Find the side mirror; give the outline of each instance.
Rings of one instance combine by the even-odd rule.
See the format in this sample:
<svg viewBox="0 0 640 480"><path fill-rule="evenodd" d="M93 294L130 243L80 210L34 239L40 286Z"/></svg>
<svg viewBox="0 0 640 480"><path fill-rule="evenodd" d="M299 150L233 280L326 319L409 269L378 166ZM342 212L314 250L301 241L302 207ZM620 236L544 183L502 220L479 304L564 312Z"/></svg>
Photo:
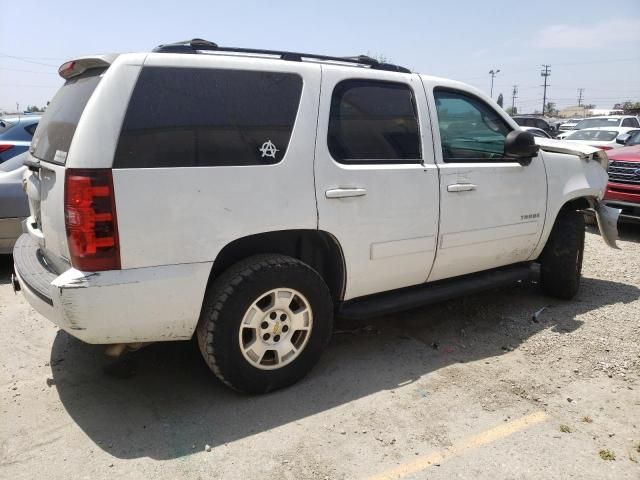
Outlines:
<svg viewBox="0 0 640 480"><path fill-rule="evenodd" d="M536 156L539 150L539 146L535 143L535 139L534 135L527 131L519 130L514 130L507 135L505 141L505 157L513 159L525 167L530 164L533 157Z"/></svg>
<svg viewBox="0 0 640 480"><path fill-rule="evenodd" d="M625 133L618 135L616 138L616 143L623 145L625 145L631 136L631 135L627 133Z"/></svg>

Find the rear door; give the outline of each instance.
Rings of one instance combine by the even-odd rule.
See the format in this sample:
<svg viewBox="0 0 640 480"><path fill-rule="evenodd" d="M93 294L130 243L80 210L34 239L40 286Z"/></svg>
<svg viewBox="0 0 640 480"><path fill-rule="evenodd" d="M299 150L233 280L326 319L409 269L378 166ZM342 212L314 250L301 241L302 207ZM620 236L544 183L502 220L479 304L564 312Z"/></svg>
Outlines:
<svg viewBox="0 0 640 480"><path fill-rule="evenodd" d="M438 148L435 154L440 168L441 211L438 254L428 281L437 280L494 268L527 260L536 246L542 230L546 208L546 175L542 158L537 155L527 167L504 157L505 137L513 128L488 101L473 93L453 87L444 87L424 81L437 117L434 122Z"/></svg>
<svg viewBox="0 0 640 480"><path fill-rule="evenodd" d="M438 174L433 155L433 149L426 98L418 76L407 74L329 65L322 65L322 82L315 161L315 173L319 228L335 236L343 249L347 273L346 299L421 283L425 281L434 258L438 221Z"/></svg>

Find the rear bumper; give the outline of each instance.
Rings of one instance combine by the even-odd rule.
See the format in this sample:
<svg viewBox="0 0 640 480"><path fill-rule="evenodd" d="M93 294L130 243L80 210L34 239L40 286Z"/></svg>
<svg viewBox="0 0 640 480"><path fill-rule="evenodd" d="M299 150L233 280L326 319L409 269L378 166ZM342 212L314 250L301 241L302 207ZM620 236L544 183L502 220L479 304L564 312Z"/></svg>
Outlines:
<svg viewBox="0 0 640 480"><path fill-rule="evenodd" d="M40 252L38 242L27 234L23 234L16 243L14 250L15 273L25 297L32 307L63 330L88 343L103 344L182 340L191 338L198 321L205 289L212 263L196 263L99 272L82 272L72 268L59 274L50 267Z"/></svg>

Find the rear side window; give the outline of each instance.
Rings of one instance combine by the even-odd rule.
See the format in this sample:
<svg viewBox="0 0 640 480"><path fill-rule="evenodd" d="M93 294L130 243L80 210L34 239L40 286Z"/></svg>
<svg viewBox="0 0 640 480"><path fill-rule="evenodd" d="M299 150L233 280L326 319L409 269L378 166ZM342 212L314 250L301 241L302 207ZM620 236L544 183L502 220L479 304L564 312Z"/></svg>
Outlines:
<svg viewBox="0 0 640 480"><path fill-rule="evenodd" d="M415 163L421 160L419 125L413 92L407 84L364 80L347 80L337 84L332 94L328 133L328 147L333 159L342 163Z"/></svg>
<svg viewBox="0 0 640 480"><path fill-rule="evenodd" d="M640 126L637 119L633 118L628 118L624 119L621 126L624 127L636 127Z"/></svg>
<svg viewBox="0 0 640 480"><path fill-rule="evenodd" d="M124 120L114 162L114 168L144 168L210 166L263 165L278 163L286 153L298 110L302 88L302 78L295 74L254 71L188 68L144 67L133 92Z"/></svg>
<svg viewBox="0 0 640 480"><path fill-rule="evenodd" d="M31 154L37 158L49 162L64 164L72 139L85 107L88 101L101 79L105 69L91 69L66 81L53 98L39 124L31 144Z"/></svg>
<svg viewBox="0 0 640 480"><path fill-rule="evenodd" d="M38 124L36 123L34 124L32 124L26 127L25 128L26 132L32 136L33 136L37 128Z"/></svg>

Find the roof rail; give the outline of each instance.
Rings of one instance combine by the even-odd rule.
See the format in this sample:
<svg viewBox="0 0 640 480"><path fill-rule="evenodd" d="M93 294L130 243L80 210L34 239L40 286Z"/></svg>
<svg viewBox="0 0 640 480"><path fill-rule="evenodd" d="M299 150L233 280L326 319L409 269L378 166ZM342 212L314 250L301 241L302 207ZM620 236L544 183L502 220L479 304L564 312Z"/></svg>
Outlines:
<svg viewBox="0 0 640 480"><path fill-rule="evenodd" d="M290 61L303 61L303 59L309 59L332 62L348 63L367 66L373 69L406 73L411 73L410 70L404 67L388 63L384 63L365 55L361 55L353 57L338 57L314 54L283 51L219 46L216 43L201 39L196 38L191 40L161 45L153 49L153 52L162 53L184 53L193 54L203 51L229 52L234 53L276 56L283 60Z"/></svg>

